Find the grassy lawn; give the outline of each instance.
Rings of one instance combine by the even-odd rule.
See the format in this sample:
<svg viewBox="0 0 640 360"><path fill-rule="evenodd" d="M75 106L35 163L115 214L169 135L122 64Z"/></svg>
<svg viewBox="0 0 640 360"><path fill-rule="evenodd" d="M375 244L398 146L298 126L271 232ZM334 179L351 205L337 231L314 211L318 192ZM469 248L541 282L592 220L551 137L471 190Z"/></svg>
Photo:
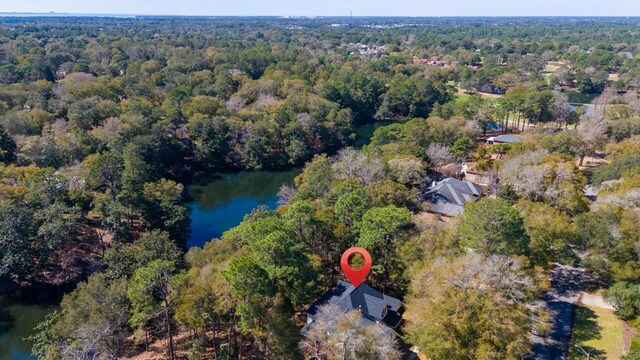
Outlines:
<svg viewBox="0 0 640 360"><path fill-rule="evenodd" d="M587 104L592 102L599 94L584 94L579 92L569 91L564 92L567 96L570 103L574 103Z"/></svg>
<svg viewBox="0 0 640 360"><path fill-rule="evenodd" d="M559 68L558 66L552 65L546 65L544 71L544 72L549 73L555 73Z"/></svg>
<svg viewBox="0 0 640 360"><path fill-rule="evenodd" d="M503 97L503 95L486 93L478 92L474 93L480 96L486 100L491 101L495 101L495 100ZM473 94L469 94L464 91L465 90L459 89L458 88L458 92L454 95L459 99L465 99L471 96Z"/></svg>
<svg viewBox="0 0 640 360"><path fill-rule="evenodd" d="M585 359L586 355L579 349L574 346L578 344L591 354L591 359L607 359L611 360L620 359L623 351L623 330L621 321L617 318L612 310L579 306L576 311L576 317L574 330L570 350L570 359Z"/></svg>

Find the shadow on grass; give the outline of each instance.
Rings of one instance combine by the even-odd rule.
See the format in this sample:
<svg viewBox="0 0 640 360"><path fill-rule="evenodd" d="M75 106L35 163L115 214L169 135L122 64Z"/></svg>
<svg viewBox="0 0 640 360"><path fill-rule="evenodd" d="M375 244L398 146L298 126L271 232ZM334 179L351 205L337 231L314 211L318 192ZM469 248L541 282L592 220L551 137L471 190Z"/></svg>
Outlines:
<svg viewBox="0 0 640 360"><path fill-rule="evenodd" d="M589 354L591 359L605 359L605 353L601 350L599 350L584 344L586 341L597 340L602 338L602 327L598 325L596 313L589 308L578 306L576 310L575 324L573 332L573 337L571 343L572 349L570 349L571 359L586 359L587 357L581 350L575 347L575 344L579 345Z"/></svg>

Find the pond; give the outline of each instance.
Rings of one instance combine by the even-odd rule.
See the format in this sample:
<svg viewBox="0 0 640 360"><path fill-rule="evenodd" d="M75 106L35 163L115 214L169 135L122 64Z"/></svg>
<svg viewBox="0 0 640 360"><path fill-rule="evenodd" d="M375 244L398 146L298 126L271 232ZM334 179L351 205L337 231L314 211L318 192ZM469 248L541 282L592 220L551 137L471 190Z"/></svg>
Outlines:
<svg viewBox="0 0 640 360"><path fill-rule="evenodd" d="M34 334L34 327L44 320L47 314L53 311L54 307L49 306L13 304L5 308L0 308L0 360L29 360L37 358L31 354L32 343L25 339Z"/></svg>
<svg viewBox="0 0 640 360"><path fill-rule="evenodd" d="M354 133L356 137L355 140L355 148L361 148L369 143L376 129L380 127L392 124L394 122L388 121L377 121L357 126L355 129Z"/></svg>
<svg viewBox="0 0 640 360"><path fill-rule="evenodd" d="M189 248L195 246L201 247L207 242L214 238L218 238L227 230L239 224L245 215L260 205L264 205L272 209L277 207L277 193L283 184L292 185L295 177L300 173L301 169L291 169L293 170L273 172L265 171L244 172L229 174L218 174L210 177L201 184L190 187L189 191L194 200L188 205L191 210L191 234L187 244ZM53 311L53 307L33 305L19 305L13 304L3 309L0 303L0 360L26 360L37 359L31 353L31 343L23 339L32 335L34 327L45 318L46 314Z"/></svg>
<svg viewBox="0 0 640 360"><path fill-rule="evenodd" d="M195 246L201 247L207 242L214 238L218 238L227 230L239 224L245 215L249 213L258 206L263 205L273 209L277 207L277 193L282 185L293 185L294 178L300 173L301 169L294 169L286 171L262 171L244 172L229 174L220 174L212 176L210 180L200 185L195 185L190 188L190 194L195 200L188 205L191 211L191 233L187 244L188 248Z"/></svg>
<svg viewBox="0 0 640 360"><path fill-rule="evenodd" d="M570 103L587 104L591 103L599 94L586 94L573 91L567 91L563 93L567 96Z"/></svg>
<svg viewBox="0 0 640 360"><path fill-rule="evenodd" d="M572 111L579 107L581 107L584 109L582 110L584 114L588 114L594 112L594 111L593 107L588 105L575 103L570 103L569 106L569 111Z"/></svg>
<svg viewBox="0 0 640 360"><path fill-rule="evenodd" d="M245 216L261 204L275 210L278 200L277 193L282 185L293 185L294 178L301 172L300 168L283 171L258 171L215 174L199 180L197 184L190 187L189 192L193 200L188 206L191 212L190 237L187 243L188 248L195 246L201 247L207 242L220 237L222 233L239 224ZM0 360L19 360L36 359L30 352L31 343L23 339L33 334L33 329L54 307L34 305L20 305L14 304L3 309L9 311L3 314L0 306ZM360 148L368 143L376 128L390 124L385 122L376 122L359 126L355 129L356 147ZM11 320L4 331L2 325L5 318Z"/></svg>
<svg viewBox="0 0 640 360"><path fill-rule="evenodd" d="M297 168L292 170L282 171L259 171L219 174L211 176L206 180L201 179L198 185L191 186L189 190L191 197L195 200L188 204L191 211L190 237L187 243L187 249L196 246L201 247L207 242L214 238L220 238L221 234L239 224L245 216L261 204L275 210L278 201L277 194L282 185L293 185L294 178L302 171ZM375 130L381 126L388 125L388 122L375 122L358 126L355 130L356 139L356 147L360 148L368 143Z"/></svg>

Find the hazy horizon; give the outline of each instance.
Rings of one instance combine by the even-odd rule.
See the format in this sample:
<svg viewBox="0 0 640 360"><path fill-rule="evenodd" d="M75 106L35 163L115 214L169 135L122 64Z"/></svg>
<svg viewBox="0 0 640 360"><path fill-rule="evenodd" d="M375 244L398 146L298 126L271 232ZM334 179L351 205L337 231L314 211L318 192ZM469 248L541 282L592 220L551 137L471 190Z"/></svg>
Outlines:
<svg viewBox="0 0 640 360"><path fill-rule="evenodd" d="M640 15L625 16L623 15L421 15L417 16L405 15L285 15L203 15L181 14L164 14L142 13L90 13L68 12L57 12L53 11L47 12L10 12L0 11L0 17L13 16L17 17L26 16L40 16L44 17L51 16L105 17L159 17L222 18L288 18L293 19L298 18L302 19L327 18L382 18L416 19L443 18L570 18L584 18L588 19L607 18L640 18Z"/></svg>
<svg viewBox="0 0 640 360"><path fill-rule="evenodd" d="M76 0L61 1L41 0L10 0L8 4L0 5L0 13L19 13L46 14L52 12L63 14L118 15L203 16L347 16L351 15L366 17L376 16L389 17L499 17L519 16L543 17L550 16L573 17L587 16L612 17L640 16L640 3L627 0L542 0L519 3L507 0L486 0L482 3L475 0L458 0L454 2L407 0L329 0L305 3L293 0L262 1L258 0L241 0L236 2L193 0L183 0L179 2L164 0L142 0L134 2L122 0L84 2Z"/></svg>

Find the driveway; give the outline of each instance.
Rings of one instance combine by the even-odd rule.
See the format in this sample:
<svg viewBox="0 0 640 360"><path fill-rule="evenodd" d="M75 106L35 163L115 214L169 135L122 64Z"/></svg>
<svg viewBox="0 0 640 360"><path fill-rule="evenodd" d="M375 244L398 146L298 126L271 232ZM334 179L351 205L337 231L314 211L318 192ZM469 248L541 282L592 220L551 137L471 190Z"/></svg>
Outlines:
<svg viewBox="0 0 640 360"><path fill-rule="evenodd" d="M574 319L574 312L580 293L581 284L584 278L584 274L583 270L575 267L558 264L554 264L554 267L551 273L550 285L550 289L548 293L544 295L543 300L552 317L552 329L549 337L545 338L533 335L532 340L532 353L526 358L529 360L545 360L566 359L568 356L568 348L570 344Z"/></svg>
<svg viewBox="0 0 640 360"><path fill-rule="evenodd" d="M580 304L591 307L600 308L610 310L615 310L615 307L605 301L601 295L592 294L582 292L580 299Z"/></svg>

